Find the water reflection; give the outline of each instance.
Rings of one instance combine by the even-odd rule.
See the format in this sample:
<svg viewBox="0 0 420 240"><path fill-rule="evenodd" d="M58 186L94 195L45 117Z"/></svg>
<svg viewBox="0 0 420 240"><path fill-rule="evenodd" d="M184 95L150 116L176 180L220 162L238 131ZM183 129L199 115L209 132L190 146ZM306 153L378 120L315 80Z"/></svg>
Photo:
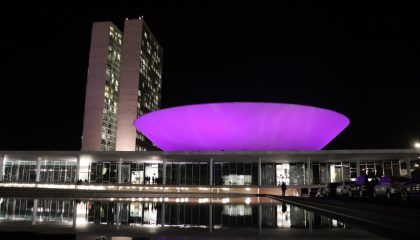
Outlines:
<svg viewBox="0 0 420 240"><path fill-rule="evenodd" d="M103 225L112 226L118 229L123 226L144 227L154 228L158 227L173 228L206 228L213 229L236 228L256 228L260 229L293 228L315 229L330 228L342 228L349 227L344 224L297 207L275 202L256 203L246 198L232 203L223 199L219 201L211 199L187 199L171 201L164 200L158 201L118 201L84 200L52 199L0 198L0 223L13 222L29 222L33 225L46 224L60 225L78 229L93 226Z"/></svg>

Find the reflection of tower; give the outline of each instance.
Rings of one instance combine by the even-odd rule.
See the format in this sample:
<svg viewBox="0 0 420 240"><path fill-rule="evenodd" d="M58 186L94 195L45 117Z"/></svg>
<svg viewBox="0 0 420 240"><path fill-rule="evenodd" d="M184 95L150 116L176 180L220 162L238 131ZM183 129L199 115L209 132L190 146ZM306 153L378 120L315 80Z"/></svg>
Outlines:
<svg viewBox="0 0 420 240"><path fill-rule="evenodd" d="M252 210L251 206L247 205L223 205L222 215L223 214L229 216L248 216L252 215Z"/></svg>
<svg viewBox="0 0 420 240"><path fill-rule="evenodd" d="M214 222L215 226L219 220L221 225L226 225L230 227L241 227L248 226L252 225L252 220L258 219L258 213L254 212L255 206L250 205L238 204L234 205L230 204L226 204L222 205L215 205L215 212L221 211L219 216L216 212ZM220 221L218 218L220 215Z"/></svg>
<svg viewBox="0 0 420 240"><path fill-rule="evenodd" d="M283 201L282 208L282 213L285 213L287 210L287 206Z"/></svg>
<svg viewBox="0 0 420 240"><path fill-rule="evenodd" d="M87 225L88 221L88 207L89 202L79 201L81 202L76 202L74 212L77 214L74 216L76 220L75 219L76 224L75 222L76 227Z"/></svg>
<svg viewBox="0 0 420 240"><path fill-rule="evenodd" d="M157 220L158 210L157 206L155 204L157 203L153 203L147 202L148 203L144 203L143 214L143 221L145 224L149 224L153 225L157 224Z"/></svg>
<svg viewBox="0 0 420 240"><path fill-rule="evenodd" d="M298 207L294 206L290 206L290 227L293 228L304 228L305 226L305 215L304 210Z"/></svg>
<svg viewBox="0 0 420 240"><path fill-rule="evenodd" d="M290 219L290 205L289 207L284 203L281 205L277 205L277 227L284 228L290 228L291 224Z"/></svg>
<svg viewBox="0 0 420 240"><path fill-rule="evenodd" d="M277 205L271 204L266 204L262 205L262 225L267 228L275 228L277 225Z"/></svg>

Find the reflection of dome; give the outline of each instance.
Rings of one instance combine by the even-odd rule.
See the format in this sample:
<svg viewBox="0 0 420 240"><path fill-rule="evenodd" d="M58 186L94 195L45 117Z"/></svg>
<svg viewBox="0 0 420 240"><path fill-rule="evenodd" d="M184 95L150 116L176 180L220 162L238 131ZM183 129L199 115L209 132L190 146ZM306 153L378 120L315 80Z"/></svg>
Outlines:
<svg viewBox="0 0 420 240"><path fill-rule="evenodd" d="M320 150L340 133L349 123L349 119L343 115L330 110L308 106L289 104L267 103L233 102L235 103L218 103L193 105L169 108L146 114L135 120L134 126L160 148L165 151L218 151L223 150L232 151L305 150Z"/></svg>

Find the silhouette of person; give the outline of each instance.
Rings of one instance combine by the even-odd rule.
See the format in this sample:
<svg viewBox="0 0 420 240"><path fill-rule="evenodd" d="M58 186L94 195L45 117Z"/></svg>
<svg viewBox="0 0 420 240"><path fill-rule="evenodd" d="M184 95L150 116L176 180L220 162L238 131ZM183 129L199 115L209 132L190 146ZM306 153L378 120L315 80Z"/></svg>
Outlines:
<svg viewBox="0 0 420 240"><path fill-rule="evenodd" d="M282 182L281 187L282 192L282 196L285 196L285 193L287 189L287 187L285 183L286 182Z"/></svg>
<svg viewBox="0 0 420 240"><path fill-rule="evenodd" d="M287 210L287 207L285 203L283 201L282 206L282 211L284 214Z"/></svg>

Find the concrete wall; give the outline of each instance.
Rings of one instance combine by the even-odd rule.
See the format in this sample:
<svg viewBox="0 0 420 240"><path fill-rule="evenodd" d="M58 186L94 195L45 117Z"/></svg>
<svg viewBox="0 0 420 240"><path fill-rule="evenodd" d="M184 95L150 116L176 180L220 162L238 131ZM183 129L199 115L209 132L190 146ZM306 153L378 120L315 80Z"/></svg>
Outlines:
<svg viewBox="0 0 420 240"><path fill-rule="evenodd" d="M135 19L125 21L122 54L122 64L120 84L118 111L117 141L116 146L116 151L135 151L136 141L136 130L133 123L137 116L137 111L139 82L140 54L143 21Z"/></svg>
<svg viewBox="0 0 420 240"><path fill-rule="evenodd" d="M101 151L101 133L103 113L106 70L108 48L109 44L109 30L112 23L110 22L97 22L92 25L91 43L89 57L89 63L87 80L85 102L85 107L83 129L82 151Z"/></svg>

